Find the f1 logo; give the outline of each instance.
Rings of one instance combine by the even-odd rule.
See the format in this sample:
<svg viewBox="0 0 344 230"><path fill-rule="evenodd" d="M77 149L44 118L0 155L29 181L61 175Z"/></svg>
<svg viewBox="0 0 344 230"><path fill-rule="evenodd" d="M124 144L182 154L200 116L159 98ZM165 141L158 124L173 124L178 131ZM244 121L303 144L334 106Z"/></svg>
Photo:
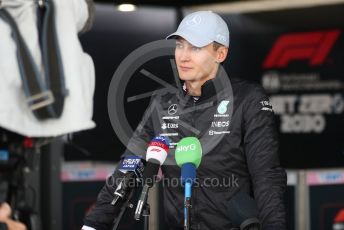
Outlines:
<svg viewBox="0 0 344 230"><path fill-rule="evenodd" d="M308 60L311 66L323 64L326 58L334 44L338 38L340 34L340 30L330 30L328 31L307 32L288 34L280 36L274 44L272 49L265 60L263 64L263 68L282 68L287 66L291 61L300 60Z"/></svg>

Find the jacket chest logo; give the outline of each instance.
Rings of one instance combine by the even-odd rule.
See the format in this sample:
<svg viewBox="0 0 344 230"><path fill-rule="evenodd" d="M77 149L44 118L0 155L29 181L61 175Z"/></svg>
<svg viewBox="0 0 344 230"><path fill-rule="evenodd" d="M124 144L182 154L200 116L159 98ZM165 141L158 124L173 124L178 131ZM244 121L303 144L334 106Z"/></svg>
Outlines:
<svg viewBox="0 0 344 230"><path fill-rule="evenodd" d="M165 129L172 128L173 129L177 129L178 127L178 123L162 123L161 129L162 127L163 131Z"/></svg>
<svg viewBox="0 0 344 230"><path fill-rule="evenodd" d="M217 112L222 115L223 113L224 115L227 111L229 102L228 100L224 100L218 105L217 110Z"/></svg>
<svg viewBox="0 0 344 230"><path fill-rule="evenodd" d="M178 108L177 104L173 104L171 105L170 105L168 109L168 113L169 115L173 115L177 113Z"/></svg>

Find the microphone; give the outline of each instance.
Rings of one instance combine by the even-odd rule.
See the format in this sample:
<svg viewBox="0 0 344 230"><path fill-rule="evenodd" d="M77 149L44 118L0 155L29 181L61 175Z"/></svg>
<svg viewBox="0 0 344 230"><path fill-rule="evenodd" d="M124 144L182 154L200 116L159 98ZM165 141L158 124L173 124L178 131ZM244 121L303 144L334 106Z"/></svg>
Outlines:
<svg viewBox="0 0 344 230"><path fill-rule="evenodd" d="M229 202L229 214L230 218L234 225L235 226L240 226L240 230L259 230L260 228L260 224L258 218L257 219L258 214L258 210L255 202L254 199L247 194L239 191L233 196Z"/></svg>
<svg viewBox="0 0 344 230"><path fill-rule="evenodd" d="M147 164L144 171L143 176L143 188L136 208L135 215L135 219L138 220L140 219L143 207L146 204L149 188L153 187L155 180L156 175L158 174L159 167L163 164L167 156L169 146L169 142L167 138L162 136L160 136L152 139L148 147L146 154L146 158Z"/></svg>
<svg viewBox="0 0 344 230"><path fill-rule="evenodd" d="M141 179L143 174L145 161L139 157L137 156L126 156L121 162L117 169L121 172L124 173L123 178L119 184L118 185L114 193L115 196L111 203L111 205L115 205L118 201L120 199L125 199L128 194L129 194L129 190L132 188L135 183L135 177L138 182Z"/></svg>
<svg viewBox="0 0 344 230"><path fill-rule="evenodd" d="M189 222L190 218L191 198L192 189L191 189L196 177L196 169L200 165L202 156L202 150L200 142L197 138L193 137L186 137L181 140L177 145L175 153L175 159L178 166L181 167L181 179L182 183L185 187L184 194L185 192L184 207L185 205L184 212L184 229L189 229L190 224Z"/></svg>

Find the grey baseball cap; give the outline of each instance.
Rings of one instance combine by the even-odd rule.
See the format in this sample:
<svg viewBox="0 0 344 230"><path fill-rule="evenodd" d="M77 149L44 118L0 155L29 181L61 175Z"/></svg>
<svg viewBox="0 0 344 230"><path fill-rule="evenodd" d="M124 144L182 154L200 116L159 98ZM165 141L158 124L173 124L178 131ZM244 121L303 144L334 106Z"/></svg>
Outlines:
<svg viewBox="0 0 344 230"><path fill-rule="evenodd" d="M202 47L207 45L214 41L223 45L229 48L229 32L228 27L225 21L217 14L210 11L199 11L190 14L185 17L181 22L176 32L173 33L166 37L166 39L170 39L176 36L180 36L189 42L193 45L197 47Z"/></svg>

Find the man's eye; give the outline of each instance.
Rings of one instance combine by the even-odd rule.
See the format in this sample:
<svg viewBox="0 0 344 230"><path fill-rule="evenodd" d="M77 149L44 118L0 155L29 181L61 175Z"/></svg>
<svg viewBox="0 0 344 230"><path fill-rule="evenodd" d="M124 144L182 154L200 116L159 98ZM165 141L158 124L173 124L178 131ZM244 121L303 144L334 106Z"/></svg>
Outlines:
<svg viewBox="0 0 344 230"><path fill-rule="evenodd" d="M202 48L193 46L192 49L193 51L197 51L202 50L200 49Z"/></svg>
<svg viewBox="0 0 344 230"><path fill-rule="evenodd" d="M180 48L178 49L183 48L183 45L179 43L176 43L176 48Z"/></svg>

